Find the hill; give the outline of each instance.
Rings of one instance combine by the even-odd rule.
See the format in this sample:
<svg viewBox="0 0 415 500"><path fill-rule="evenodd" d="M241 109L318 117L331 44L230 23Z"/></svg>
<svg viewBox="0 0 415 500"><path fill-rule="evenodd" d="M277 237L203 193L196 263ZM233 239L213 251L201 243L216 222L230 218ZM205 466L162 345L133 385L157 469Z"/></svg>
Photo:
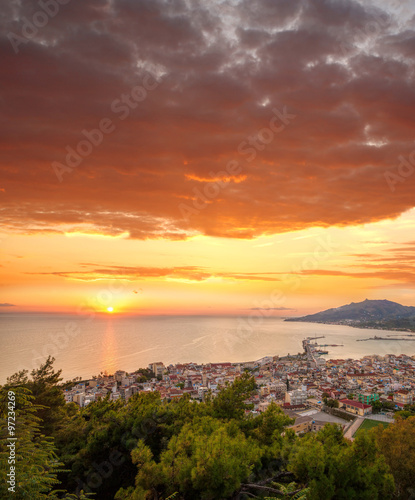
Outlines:
<svg viewBox="0 0 415 500"><path fill-rule="evenodd" d="M387 300L367 300L361 302L348 304L337 308L333 308L310 315L296 318L288 318L284 321L296 321L324 323L349 324L353 326L362 326L374 328L407 329L413 330L411 326L415 324L415 307L411 306L404 306L398 303Z"/></svg>

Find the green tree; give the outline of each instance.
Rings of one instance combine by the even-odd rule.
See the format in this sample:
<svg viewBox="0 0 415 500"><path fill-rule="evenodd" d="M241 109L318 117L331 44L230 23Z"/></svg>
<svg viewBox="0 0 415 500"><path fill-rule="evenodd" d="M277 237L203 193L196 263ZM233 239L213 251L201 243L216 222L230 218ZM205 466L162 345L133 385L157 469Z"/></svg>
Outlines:
<svg viewBox="0 0 415 500"><path fill-rule="evenodd" d="M339 401L335 399L328 399L326 403L327 406L333 408L339 408Z"/></svg>
<svg viewBox="0 0 415 500"><path fill-rule="evenodd" d="M410 411L406 410L403 410L395 412L395 416L394 414L395 419L398 417L402 419L406 419L415 415Z"/></svg>
<svg viewBox="0 0 415 500"><path fill-rule="evenodd" d="M36 415L39 409L33 402L34 398L28 389L23 387L16 387L11 391L3 387L0 391L0 416L1 422L0 447L0 498L27 499L55 499L62 498L63 490L53 490L59 483L57 474L62 471L63 464L58 459L52 438L43 436L40 431L40 420ZM7 423L12 422L9 411L12 406L8 407L8 401L13 401L16 405L14 410L15 414L15 428L9 428ZM14 467L16 484L9 483L11 467ZM88 498L82 494L79 498ZM11 432L16 440L11 439ZM64 498L70 498L69 494Z"/></svg>
<svg viewBox="0 0 415 500"><path fill-rule="evenodd" d="M6 388L24 387L30 390L30 392L34 397L33 403L36 408L36 415L40 420L40 425L41 431L50 437L58 427L64 415L65 401L60 384L62 380L61 375L62 370L54 371L53 364L55 359L49 356L45 362L37 369L33 369L31 373L31 378L28 377L28 370L24 370L16 373L7 379Z"/></svg>
<svg viewBox="0 0 415 500"><path fill-rule="evenodd" d="M132 454L133 461L138 467L135 491L130 491L127 497L125 490L119 492L117 498L140 499L157 498L161 495L168 495L178 491L183 498L189 499L213 500L217 499L228 498L240 488L242 481L249 477L254 467L260 464L261 450L252 440L246 438L238 428L235 422L224 423L211 417L205 417L192 423L186 424L178 435L172 437L167 448L160 456L160 461L156 463L149 448L140 442Z"/></svg>
<svg viewBox="0 0 415 500"><path fill-rule="evenodd" d="M246 425L242 426L250 436L257 440L260 445L266 446L271 444L276 440L281 443L281 435L286 427L294 423L295 419L291 418L285 414L279 406L274 403L271 403L266 410L259 415L247 421Z"/></svg>
<svg viewBox="0 0 415 500"><path fill-rule="evenodd" d="M339 426L327 425L316 434L308 434L294 444L289 459L288 469L294 473L297 480L309 485L310 491L307 497L311 500L347 499L354 498L364 500L372 500L392 498L394 488L393 479L385 462L384 457L380 455L373 437L369 437L367 433L357 436L353 443L344 439L342 430Z"/></svg>
<svg viewBox="0 0 415 500"><path fill-rule="evenodd" d="M393 475L395 481L397 498L404 500L408 500L415 497L415 417L413 416L403 419L398 416L395 420L395 423L387 427L379 426L373 431L376 437L377 443L385 458L386 462L389 466Z"/></svg>
<svg viewBox="0 0 415 500"><path fill-rule="evenodd" d="M394 410L395 406L395 404L391 401L386 401L382 402L382 409L389 410Z"/></svg>
<svg viewBox="0 0 415 500"><path fill-rule="evenodd" d="M229 419L239 419L243 418L245 410L251 407L243 402L252 395L256 388L255 378L246 373L244 373L231 384L224 387L219 393L213 401L213 408L214 416L218 418Z"/></svg>
<svg viewBox="0 0 415 500"><path fill-rule="evenodd" d="M405 411L409 411L413 415L415 416L415 404L410 404L412 405L407 404L409 405L405 405L404 408Z"/></svg>
<svg viewBox="0 0 415 500"><path fill-rule="evenodd" d="M379 400L371 402L372 410L374 413L378 413L382 408L382 403Z"/></svg>

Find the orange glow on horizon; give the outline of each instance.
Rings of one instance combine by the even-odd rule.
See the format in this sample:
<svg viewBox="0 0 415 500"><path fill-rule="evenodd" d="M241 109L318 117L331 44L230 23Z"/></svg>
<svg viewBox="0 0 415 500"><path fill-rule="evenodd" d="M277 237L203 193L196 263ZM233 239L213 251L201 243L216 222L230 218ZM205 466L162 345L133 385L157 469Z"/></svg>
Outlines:
<svg viewBox="0 0 415 500"><path fill-rule="evenodd" d="M68 238L63 235L8 235L2 269L4 293L0 313L27 312L45 312L123 315L198 315L249 315L263 307L271 307L272 315L279 316L299 315L368 298L386 298L411 306L413 282L405 257L411 258L411 246L407 236L415 225L415 209L396 220L345 228L310 229L250 240L241 240L195 236L183 241L155 240L109 239L104 246L99 239L88 237ZM391 267L390 260L396 251L400 256ZM82 258L77 257L82 244ZM386 243L388 237L394 244ZM99 273L100 280L94 280Z"/></svg>

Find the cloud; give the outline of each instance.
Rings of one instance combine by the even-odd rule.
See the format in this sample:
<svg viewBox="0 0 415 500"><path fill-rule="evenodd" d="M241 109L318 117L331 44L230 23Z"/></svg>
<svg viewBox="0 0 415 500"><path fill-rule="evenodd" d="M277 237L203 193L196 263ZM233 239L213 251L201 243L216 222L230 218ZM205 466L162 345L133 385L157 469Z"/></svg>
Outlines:
<svg viewBox="0 0 415 500"><path fill-rule="evenodd" d="M48 275L79 281L120 280L133 281L151 279L202 282L211 279L233 280L258 281L279 281L279 277L273 276L279 273L252 273L226 272L210 270L208 268L195 266L171 267L164 268L156 267L139 267L117 266L97 267L92 263L84 263L78 266L85 269L77 271L29 272L25 274Z"/></svg>
<svg viewBox="0 0 415 500"><path fill-rule="evenodd" d="M389 280L398 280L405 283L414 283L415 272L415 268L413 268L408 272L399 269L393 270L365 271L359 272L351 272L336 270L323 270L325 269L307 270L301 271L299 274L307 275L322 276L345 277L356 278L371 278Z"/></svg>
<svg viewBox="0 0 415 500"><path fill-rule="evenodd" d="M285 311L295 311L298 309L283 307L254 307L249 309L250 310L268 310Z"/></svg>
<svg viewBox="0 0 415 500"><path fill-rule="evenodd" d="M170 2L162 0L92 0L88 2L70 2L14 52L9 34L22 35L25 24L40 9L37 2L2 2L0 49L1 100L4 104L0 124L2 225L9 230L31 233L77 231L86 226L94 232L106 235L129 234L132 239L160 238L183 239L198 233L243 239L317 226L361 224L395 217L412 207L415 175L407 177L392 194L384 178L385 170L398 167L400 154L406 158L414 151L413 111L415 105L414 26L406 19L356 1L267 0ZM67 146L74 148L104 117L112 120L115 128L60 184L51 167L52 161L65 162ZM114 101L128 95L149 73L161 81L123 120L110 108ZM267 144L260 142L252 162L242 142L254 141L269 124L275 110L285 109L296 117ZM227 183L199 212L184 220L179 205L195 206L200 192L212 188L212 179L230 179ZM238 162L241 172L234 176L226 175L225 168L230 161Z"/></svg>
<svg viewBox="0 0 415 500"><path fill-rule="evenodd" d="M379 279L392 282L385 286L399 286L413 287L415 283L415 269L414 242L410 241L403 244L396 244L381 251L369 253L357 253L350 255L355 261L351 264L347 265L347 271L341 270L324 269L304 270L299 273L305 275L357 278L358 279Z"/></svg>
<svg viewBox="0 0 415 500"><path fill-rule="evenodd" d="M0 303L0 307L15 307L15 304L7 303Z"/></svg>

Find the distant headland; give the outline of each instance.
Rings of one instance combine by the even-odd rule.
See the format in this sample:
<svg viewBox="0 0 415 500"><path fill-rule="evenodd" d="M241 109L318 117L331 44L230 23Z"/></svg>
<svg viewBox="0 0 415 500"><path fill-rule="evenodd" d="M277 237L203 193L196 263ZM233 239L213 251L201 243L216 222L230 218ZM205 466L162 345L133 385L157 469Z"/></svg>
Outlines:
<svg viewBox="0 0 415 500"><path fill-rule="evenodd" d="M367 300L356 303L353 302L337 308L333 308L310 315L294 318L288 318L284 321L291 321L346 325L359 328L367 328L385 330L410 331L415 333L415 307L411 306L404 306L398 303L387 300Z"/></svg>

